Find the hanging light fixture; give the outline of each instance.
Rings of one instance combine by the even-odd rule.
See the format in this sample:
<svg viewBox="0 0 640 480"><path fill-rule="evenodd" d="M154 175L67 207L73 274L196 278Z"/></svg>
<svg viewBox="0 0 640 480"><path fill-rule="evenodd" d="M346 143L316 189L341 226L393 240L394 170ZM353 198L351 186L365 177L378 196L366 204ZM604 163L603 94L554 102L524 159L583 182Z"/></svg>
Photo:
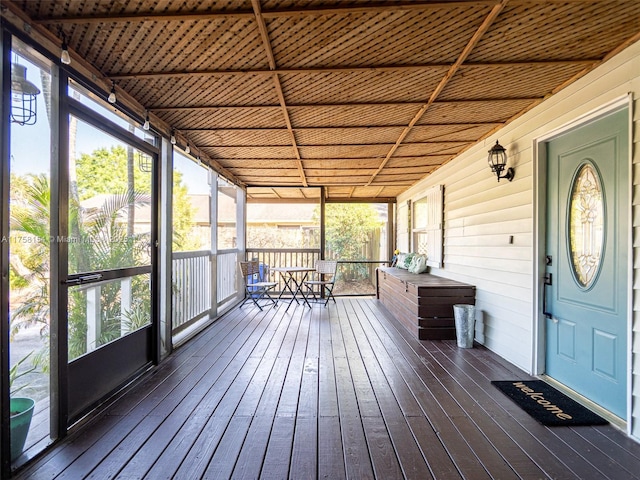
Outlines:
<svg viewBox="0 0 640 480"><path fill-rule="evenodd" d="M117 100L115 89L115 82L112 82L112 85L110 93L108 97L108 102L112 104L114 104L118 101Z"/></svg>
<svg viewBox="0 0 640 480"><path fill-rule="evenodd" d="M139 170L143 172L148 173L152 172L153 166L153 160L151 156L140 152L135 152L138 160L138 164Z"/></svg>
<svg viewBox="0 0 640 480"><path fill-rule="evenodd" d="M145 120L143 126L143 130L147 131L150 130L150 123L149 114L147 110Z"/></svg>
<svg viewBox="0 0 640 480"><path fill-rule="evenodd" d="M37 120L37 105L36 96L41 92L34 84L26 79L26 66L15 63L12 63L11 68L11 122L21 125L34 125Z"/></svg>
<svg viewBox="0 0 640 480"><path fill-rule="evenodd" d="M191 150L188 141L185 148L185 153L188 154L190 154Z"/></svg>
<svg viewBox="0 0 640 480"><path fill-rule="evenodd" d="M171 134L170 138L170 142L172 145L176 145L177 142L176 139L174 131L172 131Z"/></svg>
<svg viewBox="0 0 640 480"><path fill-rule="evenodd" d="M67 38L63 36L63 38L61 50L60 60L62 64L69 65L71 62L71 60L66 39Z"/></svg>
<svg viewBox="0 0 640 480"><path fill-rule="evenodd" d="M506 174L502 176L502 172L505 170L507 161L506 149L500 145L497 140L496 143L488 152L488 162L492 172L496 174L498 181L502 178L512 181L515 175L515 170L511 168L506 169Z"/></svg>

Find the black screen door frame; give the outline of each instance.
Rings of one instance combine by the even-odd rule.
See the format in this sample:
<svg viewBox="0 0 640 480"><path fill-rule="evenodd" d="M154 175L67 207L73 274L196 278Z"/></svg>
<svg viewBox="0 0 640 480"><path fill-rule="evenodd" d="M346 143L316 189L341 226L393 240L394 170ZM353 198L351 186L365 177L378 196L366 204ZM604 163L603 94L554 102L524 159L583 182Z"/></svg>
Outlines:
<svg viewBox="0 0 640 480"><path fill-rule="evenodd" d="M152 160L150 265L101 271L84 272L70 275L68 267L68 246L66 242L56 242L55 265L56 270L55 307L58 319L57 326L58 337L56 366L58 371L58 436L64 436L68 428L106 398L151 366L159 364L159 326L157 294L158 288L158 252L159 172L158 165L159 149L102 116L68 95L68 78L61 78L60 85L61 89L60 152L56 178L57 191L51 193L59 208L52 208L58 217L52 221L52 228L57 228L56 236L69 239L69 119L73 116L150 156ZM111 342L70 362L68 355L68 313L69 287L80 284L84 285L116 279L122 279L148 273L151 280L151 324Z"/></svg>

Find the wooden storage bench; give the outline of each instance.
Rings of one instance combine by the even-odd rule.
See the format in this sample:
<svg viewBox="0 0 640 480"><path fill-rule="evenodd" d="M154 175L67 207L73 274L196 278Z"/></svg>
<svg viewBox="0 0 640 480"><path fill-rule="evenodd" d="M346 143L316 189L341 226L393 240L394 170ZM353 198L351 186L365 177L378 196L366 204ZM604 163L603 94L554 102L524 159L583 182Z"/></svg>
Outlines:
<svg viewBox="0 0 640 480"><path fill-rule="evenodd" d="M475 286L425 273L421 274L416 274L394 267L379 267L376 272L377 280L377 297L391 314L420 340L435 339L456 339L453 304L475 304Z"/></svg>

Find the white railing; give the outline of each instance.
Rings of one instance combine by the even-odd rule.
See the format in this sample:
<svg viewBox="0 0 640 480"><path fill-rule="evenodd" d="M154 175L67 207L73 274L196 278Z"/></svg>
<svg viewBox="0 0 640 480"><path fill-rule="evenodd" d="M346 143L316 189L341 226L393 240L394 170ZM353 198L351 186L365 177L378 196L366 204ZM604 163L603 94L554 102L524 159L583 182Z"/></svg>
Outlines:
<svg viewBox="0 0 640 480"><path fill-rule="evenodd" d="M212 253L208 251L174 252L172 258L172 328L174 333L210 313L211 309L211 291L212 286L211 277L211 270Z"/></svg>
<svg viewBox="0 0 640 480"><path fill-rule="evenodd" d="M218 306L236 296L237 292L237 264L238 260L237 255L237 251L233 251L219 252L217 256L217 298Z"/></svg>
<svg viewBox="0 0 640 480"><path fill-rule="evenodd" d="M70 307L71 311L70 316L78 320L82 318L86 327L75 325L70 334L70 343L74 346L69 350L70 360L95 350L105 344L122 337L135 330L149 324L151 320L150 307L140 296L142 292L135 293L133 286L133 276L102 281L84 285L70 287ZM144 294L148 302L150 295L150 290Z"/></svg>
<svg viewBox="0 0 640 480"><path fill-rule="evenodd" d="M216 308L237 297L237 251L223 251L215 255L208 251L173 252L172 271L172 332L176 333L202 318L208 315L215 315L212 300L215 290ZM212 261L215 261L215 278L214 273Z"/></svg>
<svg viewBox="0 0 640 480"><path fill-rule="evenodd" d="M338 296L376 295L375 272L378 266L390 264L385 260L338 260L337 278L333 293ZM314 267L316 262L320 257L320 250L311 248L303 249L282 249L246 248L246 258L254 258L270 267L297 266ZM279 283L275 290L279 294L284 290L284 282L280 276L274 275L270 279ZM326 258L331 259L336 258L332 252L328 250Z"/></svg>

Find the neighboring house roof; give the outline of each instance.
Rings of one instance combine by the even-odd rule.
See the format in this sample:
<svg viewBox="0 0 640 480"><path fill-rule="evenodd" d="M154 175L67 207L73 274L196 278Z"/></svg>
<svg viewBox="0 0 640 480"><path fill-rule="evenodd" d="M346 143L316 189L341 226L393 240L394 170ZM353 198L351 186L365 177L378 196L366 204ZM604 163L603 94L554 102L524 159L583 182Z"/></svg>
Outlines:
<svg viewBox="0 0 640 480"><path fill-rule="evenodd" d="M194 215L193 219L194 223L201 225L210 225L211 214L211 196L204 194L191 194L187 196L189 200L194 208Z"/></svg>
<svg viewBox="0 0 640 480"><path fill-rule="evenodd" d="M314 218L314 214L318 209L318 204L286 204L282 205L250 203L247 208L247 224L292 224L301 225L318 224L318 220Z"/></svg>

